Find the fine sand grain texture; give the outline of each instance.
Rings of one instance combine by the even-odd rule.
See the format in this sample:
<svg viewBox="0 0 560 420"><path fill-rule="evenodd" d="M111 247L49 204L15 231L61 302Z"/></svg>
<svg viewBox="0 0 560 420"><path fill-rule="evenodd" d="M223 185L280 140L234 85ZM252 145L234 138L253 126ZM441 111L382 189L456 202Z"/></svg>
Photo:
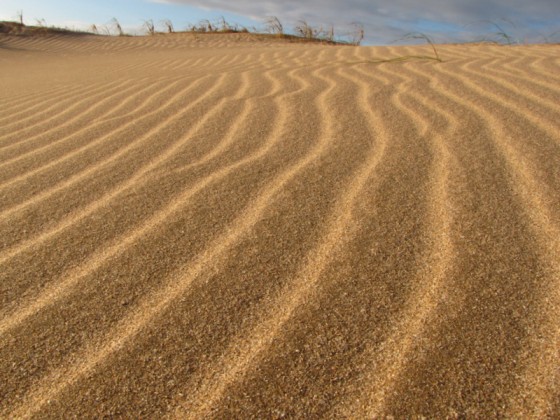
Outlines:
<svg viewBox="0 0 560 420"><path fill-rule="evenodd" d="M451 45L437 47L444 62L422 59L395 61L398 57L431 55L431 47L355 47L286 42L280 39L236 34L178 34L147 37L56 36L0 37L0 418L245 418L506 417L560 418L560 46Z"/></svg>

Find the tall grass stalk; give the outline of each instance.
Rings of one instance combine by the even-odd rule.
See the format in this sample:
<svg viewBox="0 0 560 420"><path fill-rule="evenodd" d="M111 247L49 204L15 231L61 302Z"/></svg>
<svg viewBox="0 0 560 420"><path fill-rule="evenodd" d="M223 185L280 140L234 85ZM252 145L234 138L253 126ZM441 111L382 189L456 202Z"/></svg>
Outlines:
<svg viewBox="0 0 560 420"><path fill-rule="evenodd" d="M303 38L309 39L316 38L320 31L320 30L316 29L311 26L304 20L300 20L296 26L294 28L294 32L299 36Z"/></svg>
<svg viewBox="0 0 560 420"><path fill-rule="evenodd" d="M156 34L155 27L153 20L149 19L151 20L145 20L143 23L143 27L150 36L152 36Z"/></svg>
<svg viewBox="0 0 560 420"><path fill-rule="evenodd" d="M498 36L498 39L500 39L504 40L507 45L511 45L515 43L516 43L512 37L496 22L495 21L487 20L486 23L488 23L492 26L498 31L494 34ZM510 24L514 27L515 27L515 23L514 25L513 22L504 19L504 21Z"/></svg>
<svg viewBox="0 0 560 420"><path fill-rule="evenodd" d="M416 56L413 58L431 59L439 62L443 62L437 50L434 42L431 37L423 33L415 32L407 34L402 38L405 39L423 40L430 45L434 53L434 57L428 56Z"/></svg>
<svg viewBox="0 0 560 420"><path fill-rule="evenodd" d="M119 36L124 36L124 32L122 28L122 27L116 17L112 18L110 22L116 31Z"/></svg>
<svg viewBox="0 0 560 420"><path fill-rule="evenodd" d="M284 29L283 25L280 21L276 16L270 16L265 19L266 26L266 32L273 34L282 35L284 34Z"/></svg>
<svg viewBox="0 0 560 420"><path fill-rule="evenodd" d="M352 35L352 45L359 46L363 40L365 36L365 32L364 28L362 24L357 22L353 22L352 24L354 27L354 31Z"/></svg>
<svg viewBox="0 0 560 420"><path fill-rule="evenodd" d="M165 19L161 21L163 25L166 29L168 33L173 33L175 32L174 27L172 21L168 19Z"/></svg>

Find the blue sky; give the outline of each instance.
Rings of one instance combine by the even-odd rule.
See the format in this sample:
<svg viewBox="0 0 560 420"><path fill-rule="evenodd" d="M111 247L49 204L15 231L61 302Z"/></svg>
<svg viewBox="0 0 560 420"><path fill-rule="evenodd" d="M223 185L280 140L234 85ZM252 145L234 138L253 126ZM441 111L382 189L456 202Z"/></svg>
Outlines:
<svg viewBox="0 0 560 420"><path fill-rule="evenodd" d="M156 23L164 19L171 19L177 29L184 29L188 23L195 23L203 19L217 20L222 14L228 21L247 26L262 27L264 17L271 15L278 16L289 30L300 18L314 25L334 25L340 36L349 31L353 22L361 22L366 30L366 44L388 44L409 32L420 31L432 36L438 42L471 41L496 38L497 28L491 21L499 25L514 38L520 42L542 42L545 38L560 30L560 0L344 0L185 0L8 0L0 0L0 20L14 20L18 10L23 10L25 23L34 24L37 19L44 19L48 25L66 26L72 28L88 28L91 24L104 25L116 16L127 32L139 33L143 20L152 18ZM551 38L556 42L560 41L560 31Z"/></svg>
<svg viewBox="0 0 560 420"><path fill-rule="evenodd" d="M200 7L179 4L142 0L97 0L93 1L67 0L0 0L0 20L15 20L18 11L22 9L25 24L35 24L37 19L45 19L47 25L65 26L73 28L86 28L94 24L101 25L106 24L114 17L118 19L123 27L129 31L139 31L144 20L151 19L157 23L164 19L171 19L177 30L183 29L190 23L195 23L203 19L217 20L222 15L229 21L249 26L261 24L246 17L233 13L221 10L210 10Z"/></svg>

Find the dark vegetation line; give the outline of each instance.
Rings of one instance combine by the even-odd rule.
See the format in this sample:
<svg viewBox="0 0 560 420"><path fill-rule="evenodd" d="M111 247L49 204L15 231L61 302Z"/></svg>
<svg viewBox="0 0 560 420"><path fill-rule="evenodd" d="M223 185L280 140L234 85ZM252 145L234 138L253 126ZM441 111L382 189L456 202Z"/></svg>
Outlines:
<svg viewBox="0 0 560 420"><path fill-rule="evenodd" d="M144 20L141 28L147 36L155 36L163 34L183 33L192 34L196 36L200 34L252 34L259 37L284 39L289 42L308 42L335 45L347 45L360 46L365 36L365 31L362 25L358 23L352 23L352 30L342 34L336 34L334 24L326 27L310 25L306 20L299 20L293 28L291 32L287 32L282 22L275 16L269 16L264 20L265 24L263 28L249 27L229 22L223 17L215 21L204 19L195 24L190 24L182 31L177 32L171 20L165 19L159 22L160 31L152 19ZM23 12L19 11L17 15L17 22L0 22L0 34L6 34L24 36L59 34L78 35L121 36L133 36L126 33L117 18L113 18L105 25L91 25L87 31L79 31L47 25L44 19L36 19L36 26L25 25L23 21ZM425 55L407 55L388 59L372 60L367 60L368 63L382 63L415 60L432 60L438 62L443 61L432 38L424 33L412 32L395 41L411 40L424 42L431 47L433 54ZM483 21L498 32L493 33L494 39L486 37L473 42L500 45L516 45L520 43L495 21ZM558 31L543 39L546 43L550 43Z"/></svg>
<svg viewBox="0 0 560 420"><path fill-rule="evenodd" d="M172 21L168 19L162 20L158 25L151 19L143 21L141 28L146 35L153 36L165 33L188 33L199 34L222 33L243 33L280 38L290 41L317 42L331 44L360 45L364 38L365 32L362 25L356 23L352 24L353 29L349 32L342 34L337 34L333 24L327 27L310 25L306 20L299 20L291 32L286 31L284 26L277 17L266 17L264 28L248 27L226 21L223 17L216 21L203 20L195 24L189 24L183 31L176 31ZM23 23L23 14L18 11L18 22L0 22L0 34L6 34L24 36L56 34L84 35L91 34L107 36L132 36L125 32L118 19L113 18L106 24L102 25L92 24L87 31L80 31L63 28L48 26L44 19L37 19L35 25L27 25Z"/></svg>
<svg viewBox="0 0 560 420"><path fill-rule="evenodd" d="M143 21L140 29L147 35L153 36L165 33L185 33L200 34L223 33L245 33L268 37L274 37L296 42L315 42L340 45L360 45L364 39L365 35L364 26L356 22L351 24L351 30L341 33L335 31L334 25L322 26L313 26L305 20L299 20L291 30L287 30L284 24L275 16L269 16L264 19L264 25L261 29L254 26L249 27L229 22L223 17L213 21L206 19L202 20L195 24L188 24L184 30L177 30L171 20L167 19L155 22L151 19ZM92 24L88 29L83 31L52 26L48 26L44 19L36 19L36 25L24 25L23 11L17 11L17 21L11 22L0 22L0 33L24 36L28 35L57 34L84 35L91 34L109 36L133 36L126 33L117 18L113 18L107 23L102 25ZM503 19L499 21L487 20L480 22L489 25L492 32L471 42L476 43L487 43L499 45L515 45L523 43L510 34L506 29L506 24L514 28L515 24L509 20ZM441 61L437 51L434 46L435 42L427 35L423 33L413 32L396 41L409 40L422 40L431 46L434 53L433 57L424 56L415 58L428 58ZM547 35L540 34L544 43L557 43L560 30Z"/></svg>

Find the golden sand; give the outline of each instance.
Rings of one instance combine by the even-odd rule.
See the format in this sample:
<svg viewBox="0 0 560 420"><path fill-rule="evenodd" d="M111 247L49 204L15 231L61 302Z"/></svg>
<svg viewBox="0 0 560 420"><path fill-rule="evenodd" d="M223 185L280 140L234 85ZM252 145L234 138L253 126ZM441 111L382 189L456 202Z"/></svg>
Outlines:
<svg viewBox="0 0 560 420"><path fill-rule="evenodd" d="M0 418L82 418L86 417L271 418L463 417L559 417L560 409L560 46L461 45L437 47L444 62L417 59L379 63L396 57L431 54L430 47L356 47L290 43L246 35L173 35L149 37L0 37Z"/></svg>

